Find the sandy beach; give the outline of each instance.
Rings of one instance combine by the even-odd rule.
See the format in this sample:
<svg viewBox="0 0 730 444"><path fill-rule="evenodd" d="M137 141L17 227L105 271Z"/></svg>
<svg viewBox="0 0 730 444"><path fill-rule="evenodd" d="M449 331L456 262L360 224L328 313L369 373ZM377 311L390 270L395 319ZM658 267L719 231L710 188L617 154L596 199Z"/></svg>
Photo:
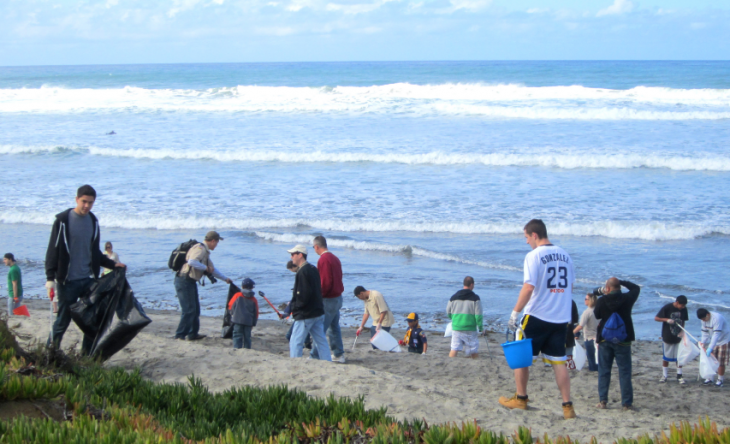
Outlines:
<svg viewBox="0 0 730 444"><path fill-rule="evenodd" d="M423 418L430 423L458 422L475 420L483 427L510 435L520 424L531 428L533 435L568 436L584 442L594 436L601 442L612 442L615 438L636 436L666 430L671 423L685 420L694 422L701 416L708 415L722 427L728 427L730 423L722 414L727 411L727 389L702 387L696 380L698 368L696 360L684 370L688 384L680 386L674 378L674 370L670 370L670 383L658 383L661 372L661 343L651 341L636 341L633 347L634 412L622 413L617 374L614 366L608 410L597 410L597 373L571 372L573 399L578 419L563 421L559 396L552 370L537 364L533 366L528 390L531 401L529 411L507 410L496 403L499 395L510 395L514 390L513 374L507 365L499 345L505 339L502 333L488 335L492 355L491 359L482 338L479 359L448 358L449 338L444 338L441 332L428 332L429 348L426 356L407 353L389 353L372 350L365 337L360 337L353 351L354 329L343 329L347 363L341 364L302 359L289 359L285 334L289 326L282 322L262 320L253 331L253 350L233 350L230 341L220 338L221 318L201 317L201 333L209 335L205 339L193 342L175 340L173 334L179 319L179 311L148 311L153 322L124 349L108 361L107 365L141 369L143 375L153 381L185 383L190 375L198 376L213 391L221 391L233 386L285 384L318 397L334 396L364 397L368 408L388 407L388 414L400 419ZM23 345L45 340L49 332L48 302L43 300L26 300L32 318L12 316L9 323ZM80 346L81 332L72 324L64 337L63 347ZM398 322L392 332L396 338L402 337L405 322ZM0 306L7 306L4 297Z"/></svg>

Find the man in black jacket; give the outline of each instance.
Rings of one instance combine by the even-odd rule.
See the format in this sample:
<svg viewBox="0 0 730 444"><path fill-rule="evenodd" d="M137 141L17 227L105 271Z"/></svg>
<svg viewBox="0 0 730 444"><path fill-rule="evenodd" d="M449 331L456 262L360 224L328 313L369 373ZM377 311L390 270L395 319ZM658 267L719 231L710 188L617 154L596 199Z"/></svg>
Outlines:
<svg viewBox="0 0 730 444"><path fill-rule="evenodd" d="M302 357L304 342L308 332L310 334L319 351L319 360L331 361L331 354L325 334L324 323L325 314L322 296L320 275L316 267L307 262L307 247L300 244L289 250L293 264L299 267L296 275L291 304L291 311L295 320L290 341L290 358Z"/></svg>
<svg viewBox="0 0 730 444"><path fill-rule="evenodd" d="M49 296L55 285L58 304L58 314L48 341L49 346L59 347L65 332L71 320L70 307L88 290L99 275L102 266L106 268L125 267L123 263L116 263L103 254L100 248L100 230L98 220L91 211L96 198L96 191L89 185L84 185L77 190L76 207L57 214L52 229L46 255L45 266L47 280L46 285ZM82 346L82 354L88 354L95 338L84 335Z"/></svg>
<svg viewBox="0 0 730 444"><path fill-rule="evenodd" d="M598 296L602 295L595 304L594 314L599 321L596 341L599 345L599 397L600 401L596 408L605 409L607 405L611 374L611 369L615 358L618 369L622 401L622 410L633 410L633 390L631 378L632 367L631 356L631 344L635 339L632 317L632 310L640 292L640 287L635 284L612 277L606 281L605 288L597 288L593 293ZM627 287L629 293L621 293L621 286ZM618 316L611 319L614 312Z"/></svg>

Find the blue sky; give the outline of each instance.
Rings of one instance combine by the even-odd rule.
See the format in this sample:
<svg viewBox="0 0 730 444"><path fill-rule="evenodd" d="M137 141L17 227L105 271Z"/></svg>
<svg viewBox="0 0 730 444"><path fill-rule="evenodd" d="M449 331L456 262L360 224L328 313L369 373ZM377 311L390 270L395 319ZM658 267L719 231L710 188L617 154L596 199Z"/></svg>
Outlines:
<svg viewBox="0 0 730 444"><path fill-rule="evenodd" d="M307 0L105 0L101 1L39 0L0 0L0 66L17 65L75 64L386 60L526 60L665 59L730 60L730 1L726 0Z"/></svg>

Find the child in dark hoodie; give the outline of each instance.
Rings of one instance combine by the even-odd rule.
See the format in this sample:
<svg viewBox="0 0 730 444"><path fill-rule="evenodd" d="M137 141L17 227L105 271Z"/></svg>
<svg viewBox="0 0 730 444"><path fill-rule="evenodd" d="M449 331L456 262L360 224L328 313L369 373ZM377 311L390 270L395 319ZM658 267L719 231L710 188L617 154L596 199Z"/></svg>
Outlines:
<svg viewBox="0 0 730 444"><path fill-rule="evenodd" d="M233 348L238 349L242 348L251 349L251 336L252 328L256 326L259 314L258 304L253 291L255 284L253 280L249 278L245 278L242 283L242 291L233 295L229 303L229 309L232 315L233 331Z"/></svg>

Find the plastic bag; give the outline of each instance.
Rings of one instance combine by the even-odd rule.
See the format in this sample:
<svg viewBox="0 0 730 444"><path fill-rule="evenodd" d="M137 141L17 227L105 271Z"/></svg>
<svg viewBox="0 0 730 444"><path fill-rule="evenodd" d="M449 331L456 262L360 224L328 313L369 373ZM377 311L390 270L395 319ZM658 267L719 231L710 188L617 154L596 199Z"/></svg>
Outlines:
<svg viewBox="0 0 730 444"><path fill-rule="evenodd" d="M225 339L232 339L233 325L231 321L232 315L228 307L231 299L237 293L242 291L237 286L232 283L229 286L229 290L226 302L223 320L222 330L221 337Z"/></svg>
<svg viewBox="0 0 730 444"><path fill-rule="evenodd" d="M700 353L700 373L701 377L709 380L713 379L716 374L719 367L719 362L711 354L708 358L705 353Z"/></svg>
<svg viewBox="0 0 730 444"><path fill-rule="evenodd" d="M444 337L451 337L452 335L453 330L452 329L452 324L451 322L446 326L445 330Z"/></svg>
<svg viewBox="0 0 730 444"><path fill-rule="evenodd" d="M384 351L393 352L402 352L397 340L391 335L386 331L382 329L374 335L370 340L371 344L377 348Z"/></svg>
<svg viewBox="0 0 730 444"><path fill-rule="evenodd" d="M679 346L677 358L677 362L678 366L685 366L690 362L698 357L701 353L699 349L683 332L679 335L681 339Z"/></svg>
<svg viewBox="0 0 730 444"><path fill-rule="evenodd" d="M126 268L115 268L113 272L107 274L93 283L86 294L70 307L71 317L84 334L95 338L89 354L93 357L100 357L105 360L123 348L146 326L153 321L145 313L143 308L136 299L132 290L126 278Z"/></svg>

